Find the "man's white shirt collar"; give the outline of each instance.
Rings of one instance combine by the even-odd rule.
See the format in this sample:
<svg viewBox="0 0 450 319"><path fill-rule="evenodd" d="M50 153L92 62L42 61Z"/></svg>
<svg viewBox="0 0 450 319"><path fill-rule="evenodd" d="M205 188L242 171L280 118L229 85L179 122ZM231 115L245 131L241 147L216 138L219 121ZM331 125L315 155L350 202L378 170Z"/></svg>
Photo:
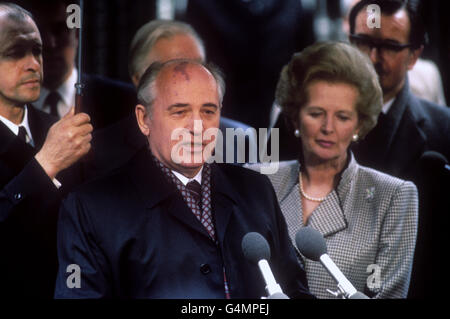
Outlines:
<svg viewBox="0 0 450 319"><path fill-rule="evenodd" d="M29 125L28 116L28 110L26 104L24 107L24 115L21 123L17 125L6 118L0 115L0 120L17 136L19 132L19 127L22 126L24 127L30 140L29 143L30 145L34 146L33 138L31 132Z"/></svg>
<svg viewBox="0 0 450 319"><path fill-rule="evenodd" d="M0 115L0 121L1 121L17 136L19 132L19 127L22 126L24 127L27 133L29 139L28 144L29 144L34 147L35 146L29 125L28 116L28 110L26 104L24 107L24 114L22 122L18 125L17 125L9 120ZM59 189L62 185L55 177L52 181L55 186Z"/></svg>
<svg viewBox="0 0 450 319"><path fill-rule="evenodd" d="M189 178L176 171L172 170L172 173L182 182L185 187L190 181L195 180L201 185L202 177L202 175L203 165L200 170L193 178Z"/></svg>
<svg viewBox="0 0 450 319"><path fill-rule="evenodd" d="M396 98L393 98L391 99L385 103L383 104L382 109L381 111L386 115L391 107L395 99Z"/></svg>

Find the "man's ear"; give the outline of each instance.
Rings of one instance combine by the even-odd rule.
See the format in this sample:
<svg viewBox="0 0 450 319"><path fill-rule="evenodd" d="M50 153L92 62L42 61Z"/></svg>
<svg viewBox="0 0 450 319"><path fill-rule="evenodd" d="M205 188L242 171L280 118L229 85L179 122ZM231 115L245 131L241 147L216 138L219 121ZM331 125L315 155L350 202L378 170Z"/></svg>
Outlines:
<svg viewBox="0 0 450 319"><path fill-rule="evenodd" d="M150 132L150 129L148 125L148 118L149 116L146 107L140 104L139 104L135 106L135 111L137 122L141 131L145 136L149 136Z"/></svg>
<svg viewBox="0 0 450 319"><path fill-rule="evenodd" d="M424 47L422 44L420 47L416 49L410 50L410 54L408 64L408 70L411 70L414 66L418 59L421 55L422 51L423 51Z"/></svg>
<svg viewBox="0 0 450 319"><path fill-rule="evenodd" d="M133 74L131 78L132 82L137 89L139 82L140 78L138 74Z"/></svg>

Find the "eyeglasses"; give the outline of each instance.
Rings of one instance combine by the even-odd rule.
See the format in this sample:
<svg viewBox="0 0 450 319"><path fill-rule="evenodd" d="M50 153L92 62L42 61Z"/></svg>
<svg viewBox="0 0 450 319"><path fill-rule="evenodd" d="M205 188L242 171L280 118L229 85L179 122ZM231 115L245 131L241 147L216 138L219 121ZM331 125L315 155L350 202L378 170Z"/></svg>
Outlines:
<svg viewBox="0 0 450 319"><path fill-rule="evenodd" d="M366 53L370 53L373 48L377 48L377 52L380 54L390 55L394 55L399 52L407 48L411 48L413 45L409 43L407 44L403 44L388 42L371 38L366 36L362 36L351 34L350 37L350 42L356 46L362 51Z"/></svg>

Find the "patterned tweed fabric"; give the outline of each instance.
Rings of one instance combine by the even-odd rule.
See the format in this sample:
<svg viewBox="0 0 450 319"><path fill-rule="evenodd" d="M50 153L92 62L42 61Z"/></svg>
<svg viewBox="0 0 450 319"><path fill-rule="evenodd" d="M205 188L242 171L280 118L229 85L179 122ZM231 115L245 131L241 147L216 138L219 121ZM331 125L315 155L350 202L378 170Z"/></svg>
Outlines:
<svg viewBox="0 0 450 319"><path fill-rule="evenodd" d="M417 190L414 184L357 164L352 154L347 168L343 171L339 184L313 212L309 218L306 226L314 228L324 235L328 249L328 254L356 289L373 298L406 298L410 280L418 223L418 199ZM302 209L302 201L299 191L298 177L300 166L297 161L280 162L279 172L268 176L274 187L288 227L290 237L295 248L295 234L303 226ZM301 263L304 263L311 292L319 298L335 298L326 289L336 291L337 286L333 279L319 262L308 260L297 252ZM248 165L247 168L259 170L259 165Z"/></svg>

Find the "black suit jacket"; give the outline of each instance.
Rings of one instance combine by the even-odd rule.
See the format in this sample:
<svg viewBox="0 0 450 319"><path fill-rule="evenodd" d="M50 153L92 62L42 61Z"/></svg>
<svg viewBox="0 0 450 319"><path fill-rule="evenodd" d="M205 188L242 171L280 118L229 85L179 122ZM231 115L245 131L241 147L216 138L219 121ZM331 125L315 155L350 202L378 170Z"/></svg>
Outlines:
<svg viewBox="0 0 450 319"><path fill-rule="evenodd" d="M247 232L255 231L261 233L269 243L272 254L270 262L276 278L286 293L293 297L310 297L304 271L297 262L275 194L267 177L237 166L225 164L213 164L211 181L212 193L212 208L218 242L218 247L210 239L207 232L186 205L179 191L168 182L153 162L149 150L142 150L123 168L115 174L88 184L70 195L61 208L58 229L59 270L55 294L56 298L92 298L109 297L132 298L224 298L223 271L225 266L231 297L236 298L259 298L265 294L263 281L257 266L245 260L241 248L241 240ZM81 272L81 288L67 288L66 281L70 273L66 273L66 267L71 264L79 264Z"/></svg>
<svg viewBox="0 0 450 319"><path fill-rule="evenodd" d="M399 94L385 117L380 115L379 122L366 138L353 146L353 152L358 162L365 166L371 167L403 179L412 181L416 184L419 194L419 224L414 262L410 288L409 297L421 298L426 297L434 297L433 278L442 278L436 276L437 255L433 256L432 251L436 250L439 255L444 248L443 241L432 238L433 233L440 234L432 229L437 228L449 228L448 218L443 219L441 210L447 211L450 204L448 197L450 190L450 180L448 172L444 172L444 167L432 169L421 160L422 154L426 151L434 151L442 154L450 160L450 109L415 97L409 90L408 80L405 85Z"/></svg>
<svg viewBox="0 0 450 319"><path fill-rule="evenodd" d="M46 113L35 110L32 106L28 106L28 113L30 129L35 143L35 148L23 142L8 129L4 124L0 122L0 251L0 297L16 298L25 296L51 298L54 287L56 268L56 223L60 193L42 168L34 158L35 153L41 148L49 128L56 120ZM58 177L64 184L63 177Z"/></svg>
<svg viewBox="0 0 450 319"><path fill-rule="evenodd" d="M407 180L415 180L420 170L420 159L423 153L430 150L438 152L450 160L450 109L416 97L410 92L407 80L405 86L398 95L385 118L381 114L378 125L367 135L365 139L354 145L353 151L357 161L361 164Z"/></svg>

